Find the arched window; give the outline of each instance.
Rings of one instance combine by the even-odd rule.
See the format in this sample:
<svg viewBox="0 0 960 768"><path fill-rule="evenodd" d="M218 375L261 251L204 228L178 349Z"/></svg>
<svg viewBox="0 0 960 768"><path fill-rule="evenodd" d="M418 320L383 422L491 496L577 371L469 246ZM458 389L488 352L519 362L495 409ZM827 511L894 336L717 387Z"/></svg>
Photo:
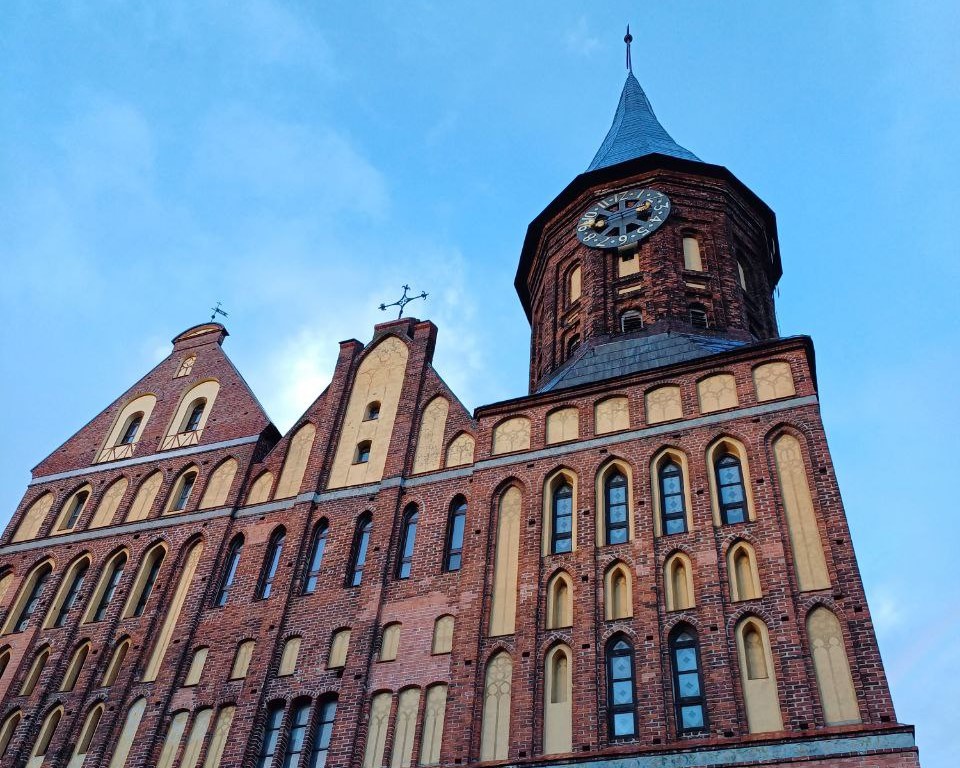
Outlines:
<svg viewBox="0 0 960 768"><path fill-rule="evenodd" d="M511 740L510 723L512 688L512 659L507 652L503 651L496 654L487 664L485 679L481 737L480 760L504 760L508 758Z"/></svg>
<svg viewBox="0 0 960 768"><path fill-rule="evenodd" d="M330 744L337 706L337 699L334 694L320 701L318 708L312 742L310 757L309 768L325 768Z"/></svg>
<svg viewBox="0 0 960 768"><path fill-rule="evenodd" d="M202 646L195 649L191 658L191 662L185 677L184 682L185 687L195 686L200 683L209 653L209 647Z"/></svg>
<svg viewBox="0 0 960 768"><path fill-rule="evenodd" d="M744 700L750 733L759 733L781 731L783 727L776 676L766 626L755 617L747 617L740 622L735 630Z"/></svg>
<svg viewBox="0 0 960 768"><path fill-rule="evenodd" d="M281 677L292 675L295 672L300 650L302 643L302 638L298 636L294 636L287 639L284 644L277 675Z"/></svg>
<svg viewBox="0 0 960 768"><path fill-rule="evenodd" d="M51 492L46 492L32 502L22 516L12 537L10 542L17 542L36 538L53 504L54 496Z"/></svg>
<svg viewBox="0 0 960 768"><path fill-rule="evenodd" d="M629 571L623 563L616 563L609 568L604 576L605 620L612 620L633 617L632 603L632 579Z"/></svg>
<svg viewBox="0 0 960 768"><path fill-rule="evenodd" d="M101 687L109 687L114 684L118 676L130 646L130 642L129 638L124 638L116 645L101 682Z"/></svg>
<svg viewBox="0 0 960 768"><path fill-rule="evenodd" d="M385 625L382 630L379 655L379 661L383 662L396 660L398 654L402 625L398 622L392 622Z"/></svg>
<svg viewBox="0 0 960 768"><path fill-rule="evenodd" d="M573 548L573 485L562 475L559 481L552 487L551 502L551 542L550 553L554 554L570 552Z"/></svg>
<svg viewBox="0 0 960 768"><path fill-rule="evenodd" d="M451 503L447 526L444 562L444 571L459 571L462 565L462 560L467 504L464 497L458 496Z"/></svg>
<svg viewBox="0 0 960 768"><path fill-rule="evenodd" d="M202 398L194 402L189 409L188 415L180 432L196 432L199 428L206 404L206 399Z"/></svg>
<svg viewBox="0 0 960 768"><path fill-rule="evenodd" d="M357 444L353 464L360 464L369 462L372 443L370 440L364 440Z"/></svg>
<svg viewBox="0 0 960 768"><path fill-rule="evenodd" d="M160 543L149 550L142 562L129 597L123 614L123 618L138 617L143 615L146 606L158 577L166 552L166 547Z"/></svg>
<svg viewBox="0 0 960 768"><path fill-rule="evenodd" d="M629 537L628 502L627 497L627 478L618 469L606 474L604 485L604 517L606 545L625 543Z"/></svg>
<svg viewBox="0 0 960 768"><path fill-rule="evenodd" d="M127 552L121 551L109 561L94 592L90 604L93 610L89 609L85 619L85 623L102 621L106 616L107 612L122 578L127 561Z"/></svg>
<svg viewBox="0 0 960 768"><path fill-rule="evenodd" d="M131 415L128 419L118 444L121 445L132 445L136 440L143 418L143 412L138 412Z"/></svg>
<svg viewBox="0 0 960 768"><path fill-rule="evenodd" d="M196 711L193 720L180 762L181 768L196 768L203 747L203 743L208 730L213 711L211 707L205 707Z"/></svg>
<svg viewBox="0 0 960 768"><path fill-rule="evenodd" d="M146 708L147 700L144 696L135 700L129 709L116 746L109 764L109 768L124 768L131 750L142 718Z"/></svg>
<svg viewBox="0 0 960 768"><path fill-rule="evenodd" d="M685 236L682 243L683 249L684 265L684 269L695 271L703 271L702 261L699 242L697 238L693 236Z"/></svg>
<svg viewBox="0 0 960 768"><path fill-rule="evenodd" d="M332 633L327 666L330 669L341 668L345 666L348 652L351 635L351 630L347 628L336 630L333 634Z"/></svg>
<svg viewBox="0 0 960 768"><path fill-rule="evenodd" d="M400 548L398 555L396 569L396 576L400 579L408 579L411 573L418 520L418 511L416 506L411 504L407 508L404 514L401 527Z"/></svg>
<svg viewBox="0 0 960 768"><path fill-rule="evenodd" d="M707 727L707 717L702 680L699 648L696 635L690 627L682 626L675 629L670 639L670 647L674 688L676 727L680 734L706 731Z"/></svg>
<svg viewBox="0 0 960 768"><path fill-rule="evenodd" d="M280 739L284 710L284 702L273 702L268 707L264 724L260 755L256 764L257 768L271 768L276 754Z"/></svg>
<svg viewBox="0 0 960 768"><path fill-rule="evenodd" d="M715 467L718 496L722 524L732 524L745 522L747 518L746 495L740 462L737 457L729 453L725 453L717 459Z"/></svg>
<svg viewBox="0 0 960 768"><path fill-rule="evenodd" d="M245 640L238 644L231 668L229 679L233 680L242 679L246 677L255 647L255 640Z"/></svg>
<svg viewBox="0 0 960 768"><path fill-rule="evenodd" d="M176 482L170 498L170 503L167 512L179 512L185 510L196 482L197 474L197 470L189 470L181 475Z"/></svg>
<svg viewBox="0 0 960 768"><path fill-rule="evenodd" d="M431 651L434 654L445 654L452 652L452 643L455 624L455 618L451 615L445 615L439 617L435 620Z"/></svg>
<svg viewBox="0 0 960 768"><path fill-rule="evenodd" d="M189 720L189 713L186 709L174 712L167 729L157 768L172 768L181 744L182 738Z"/></svg>
<svg viewBox="0 0 960 768"><path fill-rule="evenodd" d="M31 759L29 764L35 765L34 758L41 758L45 756L61 719L63 715L63 707L55 707L46 717L42 725L38 736L31 753Z"/></svg>
<svg viewBox="0 0 960 768"><path fill-rule="evenodd" d="M24 696L30 696L33 692L44 670L51 652L49 646L43 646L36 654L21 685L19 695Z"/></svg>
<svg viewBox="0 0 960 768"><path fill-rule="evenodd" d="M259 600L269 598L273 590L273 583L277 573L281 559L285 540L285 529L281 527L274 531L270 538L266 552L256 595Z"/></svg>
<svg viewBox="0 0 960 768"><path fill-rule="evenodd" d="M760 598L762 594L754 549L750 544L740 541L729 549L727 556L727 563L732 601L740 601Z"/></svg>
<svg viewBox="0 0 960 768"><path fill-rule="evenodd" d="M235 580L240 561L241 556L244 543L244 539L242 535L238 535L231 541L225 563L220 585L215 604L218 608L226 605L229 598L229 594Z"/></svg>
<svg viewBox="0 0 960 768"><path fill-rule="evenodd" d="M681 466L670 457L660 464L658 474L662 527L663 534L667 535L686 532L687 528L684 482Z"/></svg>
<svg viewBox="0 0 960 768"><path fill-rule="evenodd" d="M381 403L378 401L372 401L367 406L364 413L364 420L367 421L379 419L381 408Z"/></svg>
<svg viewBox="0 0 960 768"><path fill-rule="evenodd" d="M89 751L94 736L98 727L104 711L104 704L97 704L91 709L86 717L75 746L69 766L82 766L86 755Z"/></svg>
<svg viewBox="0 0 960 768"><path fill-rule="evenodd" d="M72 530L76 525L90 496L89 485L72 495L65 505L64 510L61 514L60 521L55 532L64 532Z"/></svg>
<svg viewBox="0 0 960 768"><path fill-rule="evenodd" d="M625 636L618 635L608 640L606 652L607 702L608 734L611 739L630 738L637 734L633 646Z"/></svg>
<svg viewBox="0 0 960 768"><path fill-rule="evenodd" d="M743 291L747 291L748 289L746 276L744 268L742 263L738 259L737 263L738 277L740 285Z"/></svg>
<svg viewBox="0 0 960 768"><path fill-rule="evenodd" d="M284 757L281 768L298 768L305 752L307 733L310 716L310 702L306 699L299 699L294 702L289 720Z"/></svg>
<svg viewBox="0 0 960 768"><path fill-rule="evenodd" d="M328 532L328 522L322 518L315 527L305 574L303 590L304 594L312 594L318 586L319 575L325 550Z"/></svg>
<svg viewBox="0 0 960 768"><path fill-rule="evenodd" d="M45 587L50 578L52 571L52 563L48 561L39 566L27 577L18 597L11 608L12 621L8 621L4 631L5 634L12 632L22 632L26 630L33 615L37 609L44 592Z"/></svg>
<svg viewBox="0 0 960 768"><path fill-rule="evenodd" d="M9 664L11 656L10 646L5 646L0 652L0 678L2 678Z"/></svg>
<svg viewBox="0 0 960 768"><path fill-rule="evenodd" d="M570 305L579 300L582 294L582 268L578 265L568 272L567 277L567 300Z"/></svg>
<svg viewBox="0 0 960 768"><path fill-rule="evenodd" d="M571 661L572 655L566 645L558 645L547 654L545 661L544 702L544 741L543 750L546 755L572 752L572 701Z"/></svg>
<svg viewBox="0 0 960 768"><path fill-rule="evenodd" d="M0 726L0 757L4 757L10 742L22 718L22 713L18 710L14 710L5 718Z"/></svg>
<svg viewBox="0 0 960 768"><path fill-rule="evenodd" d="M190 374L196 360L196 355L189 355L181 361L180 365L175 375L175 378L186 376Z"/></svg>
<svg viewBox="0 0 960 768"><path fill-rule="evenodd" d="M546 629L552 629L573 626L573 591L571 578L562 571L554 575L547 586Z"/></svg>
<svg viewBox="0 0 960 768"><path fill-rule="evenodd" d="M636 310L628 310L621 314L621 330L624 334L642 330L644 326L642 316L640 312Z"/></svg>
<svg viewBox="0 0 960 768"><path fill-rule="evenodd" d="M347 586L358 586L362 581L364 566L372 528L372 518L368 513L364 513L357 521L354 537L347 576Z"/></svg>
<svg viewBox="0 0 960 768"><path fill-rule="evenodd" d="M233 705L228 705L221 708L217 716L208 748L206 759L204 763L204 768L218 768L221 764L222 760L229 738L232 724L237 707Z"/></svg>
<svg viewBox="0 0 960 768"><path fill-rule="evenodd" d="M807 618L806 627L812 652L814 667L825 723L831 725L861 722L860 712L843 637L842 628L835 614L821 606L811 611Z"/></svg>
<svg viewBox="0 0 960 768"><path fill-rule="evenodd" d="M517 597L522 495L517 486L510 486L504 490L499 500L498 509L496 548L494 558L493 591L490 610L490 636L514 634L515 628Z"/></svg>
<svg viewBox="0 0 960 768"><path fill-rule="evenodd" d="M75 649L61 683L59 690L62 692L69 692L73 690L75 686L86 660L91 646L91 642L87 641L82 643Z"/></svg>
<svg viewBox="0 0 960 768"><path fill-rule="evenodd" d="M60 628L64 626L70 613L76 602L89 568L89 559L83 558L72 565L68 570L64 581L48 615L45 627L53 627Z"/></svg>
<svg viewBox="0 0 960 768"><path fill-rule="evenodd" d="M689 307L689 320L691 325L696 328L705 329L709 327L707 312L705 306L701 304L691 304Z"/></svg>
<svg viewBox="0 0 960 768"><path fill-rule="evenodd" d="M365 744L362 764L364 768L378 768L383 765L388 728L393 695L388 691L382 691L373 696L370 705L367 739ZM400 757L400 750L395 737L394 752ZM400 765L402 761L398 760L396 765Z"/></svg>
<svg viewBox="0 0 960 768"><path fill-rule="evenodd" d="M420 765L436 765L440 763L440 757L448 685L439 683L431 685L427 689L423 718L422 735L420 751Z"/></svg>
<svg viewBox="0 0 960 768"><path fill-rule="evenodd" d="M668 611L684 610L694 607L695 603L693 574L691 561L687 555L679 552L672 555L666 562L664 568L664 574L666 605Z"/></svg>

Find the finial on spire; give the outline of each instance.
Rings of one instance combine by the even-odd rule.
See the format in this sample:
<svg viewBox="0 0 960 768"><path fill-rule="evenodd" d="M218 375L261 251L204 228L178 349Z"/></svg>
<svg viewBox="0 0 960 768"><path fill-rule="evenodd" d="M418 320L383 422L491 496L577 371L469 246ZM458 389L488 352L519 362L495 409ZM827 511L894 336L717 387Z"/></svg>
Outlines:
<svg viewBox="0 0 960 768"><path fill-rule="evenodd" d="M631 74L632 72L631 44L633 40L633 37L630 32L630 28L628 23L624 40L626 47L626 68Z"/></svg>
<svg viewBox="0 0 960 768"><path fill-rule="evenodd" d="M228 317L228 313L221 308L221 303L222 302L218 301L215 307L211 308L212 310L211 321L215 321L217 316L217 315L221 315L225 318Z"/></svg>

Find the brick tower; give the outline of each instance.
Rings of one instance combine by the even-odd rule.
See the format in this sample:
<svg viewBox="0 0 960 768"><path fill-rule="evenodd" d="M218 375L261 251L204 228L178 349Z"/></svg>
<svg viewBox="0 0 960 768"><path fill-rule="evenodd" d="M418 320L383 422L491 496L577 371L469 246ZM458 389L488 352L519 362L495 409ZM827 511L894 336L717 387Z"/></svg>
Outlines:
<svg viewBox="0 0 960 768"><path fill-rule="evenodd" d="M532 328L529 395L467 411L431 365L438 328L408 317L377 325L369 342L343 341L331 382L285 436L277 431L221 348L227 331L213 322L176 336L171 354L40 464L0 543L0 765L50 767L282 768L512 765L653 768L748 765L919 768L912 728L895 717L822 425L811 340L778 335L772 295L782 271L773 212L726 168L704 162L669 137L630 72L609 133L592 163L531 223L515 283Z"/></svg>

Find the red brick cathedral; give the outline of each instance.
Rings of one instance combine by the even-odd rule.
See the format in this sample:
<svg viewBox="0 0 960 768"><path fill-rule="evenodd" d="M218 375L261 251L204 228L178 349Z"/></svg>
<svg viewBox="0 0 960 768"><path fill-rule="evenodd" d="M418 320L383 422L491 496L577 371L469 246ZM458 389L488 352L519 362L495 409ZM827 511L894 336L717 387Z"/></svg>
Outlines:
<svg viewBox="0 0 960 768"><path fill-rule="evenodd" d="M178 334L170 355L40 463L0 543L0 749L2 766L55 767L268 768L547 765L605 768L789 765L907 768L919 766L912 730L894 712L820 416L813 347L808 336L780 337L772 298L782 270L774 213L726 168L702 161L667 135L632 72L627 78L612 126L593 162L532 221L520 256L515 285L531 325L529 394L467 411L431 364L438 330L431 322L407 317L377 325L369 342L343 341L331 382L287 434L281 436L221 347L228 332L215 322Z"/></svg>

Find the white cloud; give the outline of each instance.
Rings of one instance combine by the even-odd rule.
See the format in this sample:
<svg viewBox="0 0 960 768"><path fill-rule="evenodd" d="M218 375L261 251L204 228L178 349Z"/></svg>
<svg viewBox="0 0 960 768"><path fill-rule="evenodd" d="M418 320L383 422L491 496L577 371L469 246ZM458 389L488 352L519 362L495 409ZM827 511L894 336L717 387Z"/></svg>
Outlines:
<svg viewBox="0 0 960 768"><path fill-rule="evenodd" d="M580 16L577 21L565 34L563 40L567 50L578 55L585 56L591 55L600 45L600 40L589 30L587 16Z"/></svg>

